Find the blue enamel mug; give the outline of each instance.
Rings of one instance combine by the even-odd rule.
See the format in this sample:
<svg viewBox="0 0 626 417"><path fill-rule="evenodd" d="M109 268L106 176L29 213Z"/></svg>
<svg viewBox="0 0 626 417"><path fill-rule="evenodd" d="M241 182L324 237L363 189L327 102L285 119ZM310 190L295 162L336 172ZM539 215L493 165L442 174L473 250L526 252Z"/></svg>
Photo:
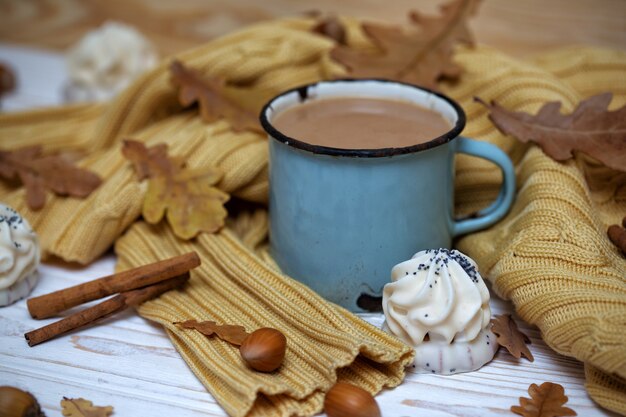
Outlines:
<svg viewBox="0 0 626 417"><path fill-rule="evenodd" d="M466 121L464 112L458 104L444 95L416 86L393 81L369 79L324 81L289 90L270 100L260 114L262 126L269 135L270 183L269 201L271 254L284 273L302 282L327 299L355 312L380 311L383 286L390 281L390 269L422 249L450 247L454 237L488 227L503 217L511 206L515 189L514 168L508 156L495 145L460 137ZM400 148L368 149L346 149L314 145L285 135L274 127L272 120L283 111L311 100L321 100L342 97L359 97L406 101L439 113L453 126L448 132L427 142ZM454 219L454 162L456 153L463 153L490 160L499 166L503 174L503 183L498 198L474 218L459 220Z"/></svg>

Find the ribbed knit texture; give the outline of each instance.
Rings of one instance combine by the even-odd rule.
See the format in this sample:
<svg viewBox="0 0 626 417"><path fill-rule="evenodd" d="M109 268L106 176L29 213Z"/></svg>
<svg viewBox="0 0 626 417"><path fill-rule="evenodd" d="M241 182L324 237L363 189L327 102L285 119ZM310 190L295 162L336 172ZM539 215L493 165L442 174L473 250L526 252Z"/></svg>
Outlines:
<svg viewBox="0 0 626 417"><path fill-rule="evenodd" d="M142 305L139 310L141 315L164 325L176 347L193 371L231 416L272 416L311 415L322 410L323 394L338 380L348 380L375 394L385 386L394 387L402 382L405 367L412 359L413 351L397 339L382 332L343 309L327 302L307 287L279 273L256 256L252 247L247 247L228 228L214 235L203 234L194 242L182 242L174 236L167 225L154 227L142 222L133 225L131 232L116 241L116 251L119 255L118 268L122 269L196 249L202 260L202 265L192 272L192 278L184 290L170 292L156 300ZM222 323L243 325L249 332L261 327L272 327L284 332L288 341L288 349L281 371L270 374L259 373L248 368L241 358L237 348L216 338L209 339L195 330L180 330L171 323L187 319L210 320ZM252 236L246 235L242 241L250 240Z"/></svg>
<svg viewBox="0 0 626 417"><path fill-rule="evenodd" d="M3 149L41 142L47 149L69 149L87 154L80 162L105 178L105 183L86 200L51 197L42 212L32 212L24 205L24 191L0 183L0 199L22 212L40 234L43 251L71 261L90 263L115 242L121 270L191 249L199 251L203 263L185 290L173 291L140 307L140 314L163 324L190 367L231 415L309 415L320 410L323 394L336 378L353 380L373 392L400 383L409 352L394 339L384 335L343 310L320 299L307 288L278 273L262 247L268 224L264 210L229 219L227 228L215 235L202 235L189 244L173 237L167 225L150 226L138 221L146 183L140 183L120 152L120 141L127 137L153 144L168 142L171 154L187 158L189 167L217 166L226 174L218 187L242 199L264 204L267 198L267 146L265 137L251 133L234 134L225 122L203 124L195 110L182 111L176 102L176 92L169 82L168 59L108 105L82 106L0 116L0 142ZM571 111L582 98L609 90L615 94L611 108L626 104L626 53L595 48L572 47L521 62L491 48L480 46L474 49L458 49L455 59L466 69L459 83L441 87L464 107L469 120L464 135L496 144L510 154L516 166L518 195L510 213L495 226L459 239L456 246L474 258L499 295L512 301L521 318L539 327L547 344L558 352L584 361L589 395L602 406L626 415L626 260L606 238L607 225L620 222L626 211L626 175L606 168L581 155L565 163L554 162L538 148L502 135L487 118L487 110L472 99L496 100L508 109L535 113L546 101L561 100L564 111ZM215 73L250 86L229 92L257 111L263 102L284 89L340 74L342 69L328 58L333 41L307 32L312 21L290 20L257 25L178 55L178 59L207 75ZM242 324L249 330L269 324L285 332L290 341L286 364L277 375L263 375L245 370L236 350L223 342L171 326L171 322L190 318ZM456 204L458 214L468 214L486 206L497 194L501 173L492 165L475 157L457 157ZM352 45L371 49L353 21L347 37Z"/></svg>

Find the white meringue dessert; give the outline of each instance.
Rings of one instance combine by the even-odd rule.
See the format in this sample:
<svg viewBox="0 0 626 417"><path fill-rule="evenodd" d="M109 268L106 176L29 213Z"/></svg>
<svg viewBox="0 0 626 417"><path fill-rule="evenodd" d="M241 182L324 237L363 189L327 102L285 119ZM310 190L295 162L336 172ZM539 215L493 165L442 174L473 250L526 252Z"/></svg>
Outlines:
<svg viewBox="0 0 626 417"><path fill-rule="evenodd" d="M491 331L489 326L491 315L489 303L490 295L474 261L459 251L444 249L419 251L412 258L393 267L391 273L392 282L385 285L383 292L383 308L386 320L383 328L415 348L416 353L414 365L418 371L441 374L451 374L476 370L492 359L498 348L496 337Z"/></svg>
<svg viewBox="0 0 626 417"><path fill-rule="evenodd" d="M36 234L31 228L28 222L14 210L6 205L0 204L0 307L9 305L27 296L38 281L37 267L40 261L40 252L38 238Z"/></svg>

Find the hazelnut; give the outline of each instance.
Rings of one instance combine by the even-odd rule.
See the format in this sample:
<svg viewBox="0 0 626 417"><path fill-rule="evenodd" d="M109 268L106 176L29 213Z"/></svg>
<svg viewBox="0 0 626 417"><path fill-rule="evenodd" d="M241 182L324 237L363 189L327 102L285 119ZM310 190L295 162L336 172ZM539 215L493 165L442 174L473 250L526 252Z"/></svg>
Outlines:
<svg viewBox="0 0 626 417"><path fill-rule="evenodd" d="M280 367L284 358L286 350L286 338L282 332L272 328L261 328L256 330L246 337L240 347L240 354L246 363L255 370L263 372L272 372Z"/></svg>
<svg viewBox="0 0 626 417"><path fill-rule="evenodd" d="M347 383L339 382L334 385L326 394L324 402L324 410L329 417L381 417L380 409L372 395L368 392L361 388Z"/></svg>
<svg viewBox="0 0 626 417"><path fill-rule="evenodd" d="M0 417L46 417L41 411L40 406L34 396L31 394L14 387L6 386L2 386L0 389Z"/></svg>

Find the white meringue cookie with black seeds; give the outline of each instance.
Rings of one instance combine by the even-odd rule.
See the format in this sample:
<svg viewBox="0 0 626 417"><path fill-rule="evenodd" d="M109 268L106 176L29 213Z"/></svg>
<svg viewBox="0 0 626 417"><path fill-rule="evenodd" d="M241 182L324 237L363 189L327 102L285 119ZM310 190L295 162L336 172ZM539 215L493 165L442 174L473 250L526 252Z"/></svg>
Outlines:
<svg viewBox="0 0 626 417"><path fill-rule="evenodd" d="M37 268L40 262L40 251L38 237L24 218L13 209L0 203L0 307L9 305L27 296L38 281Z"/></svg>
<svg viewBox="0 0 626 417"><path fill-rule="evenodd" d="M423 372L442 374L451 374L476 370L492 359L498 348L495 335L490 330L491 313L489 303L490 295L474 261L459 251L444 249L420 251L411 258L393 267L391 274L392 283L385 285L383 292L383 308L386 320L383 328L416 349L415 368Z"/></svg>

